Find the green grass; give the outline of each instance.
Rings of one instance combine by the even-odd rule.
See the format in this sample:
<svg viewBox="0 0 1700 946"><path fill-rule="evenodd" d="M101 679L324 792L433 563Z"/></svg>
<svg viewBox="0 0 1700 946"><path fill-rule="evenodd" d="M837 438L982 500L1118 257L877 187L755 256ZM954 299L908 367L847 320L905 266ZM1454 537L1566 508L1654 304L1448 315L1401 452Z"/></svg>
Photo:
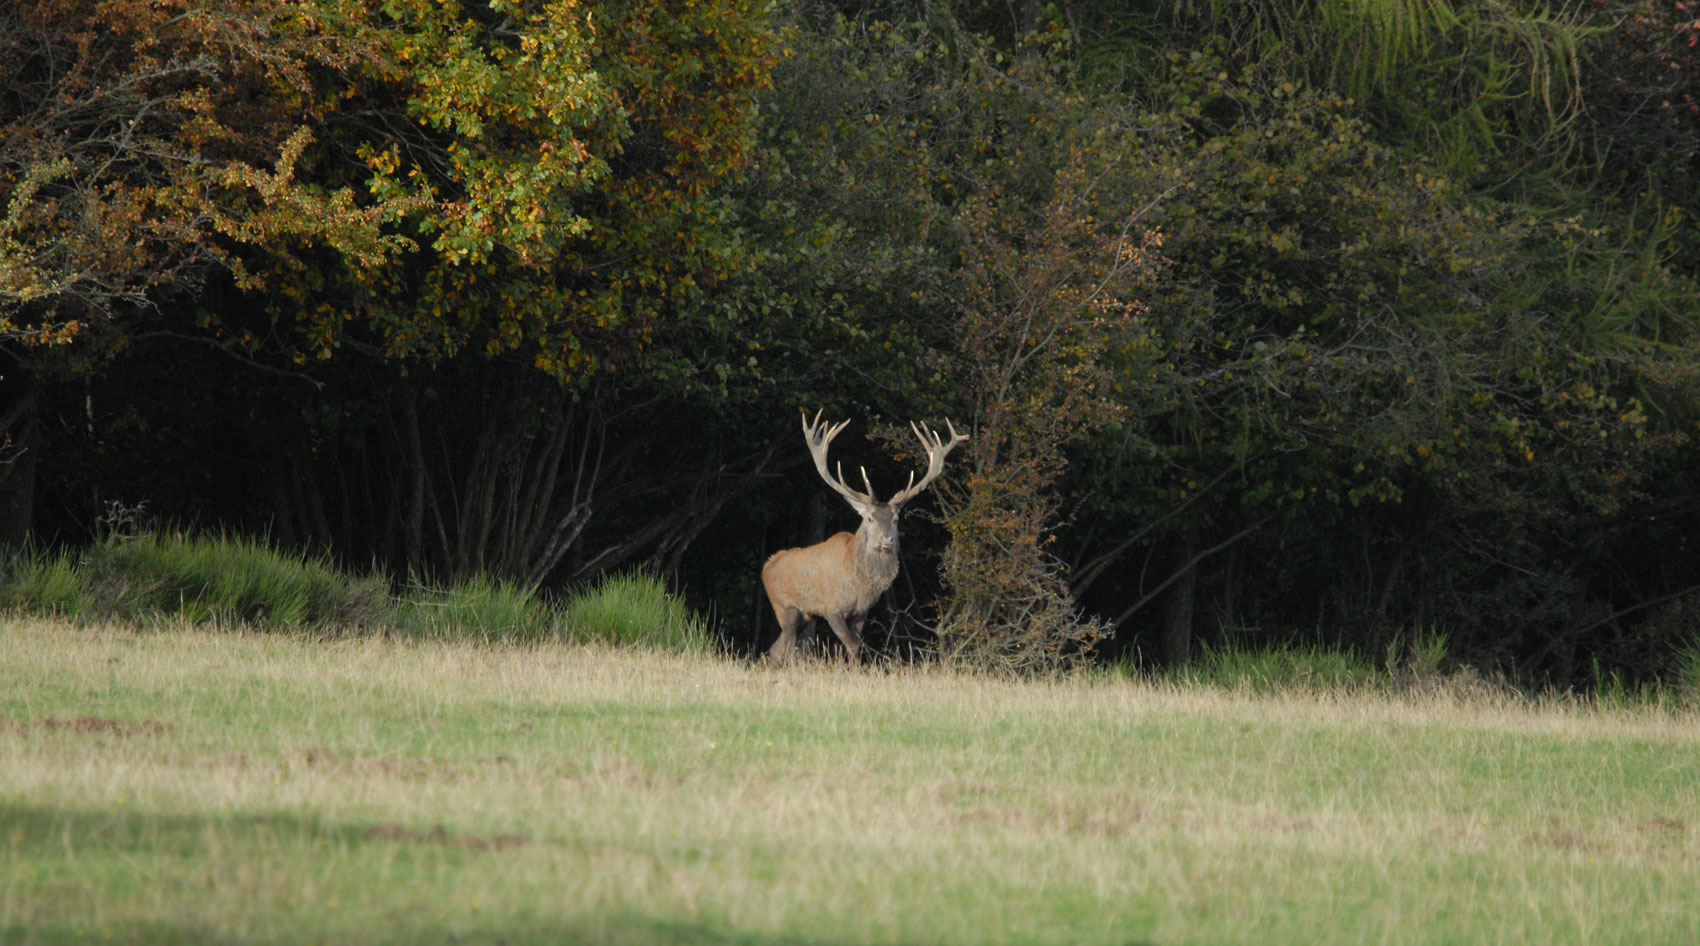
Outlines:
<svg viewBox="0 0 1700 946"><path fill-rule="evenodd" d="M530 589L483 577L474 577L444 588L435 588L416 584L407 588L391 605L386 624L405 633L434 638L470 638L485 641L510 640L534 640L555 635L559 621L556 612L538 599Z"/></svg>
<svg viewBox="0 0 1700 946"><path fill-rule="evenodd" d="M1269 694L1298 691L1309 692L1367 689L1388 685L1391 677L1384 669L1343 651L1317 646L1287 646L1262 649L1205 649L1196 660L1180 672L1181 678L1190 683Z"/></svg>
<svg viewBox="0 0 1700 946"><path fill-rule="evenodd" d="M1491 689L1469 670L1447 671L1446 638L1435 631L1422 631L1394 639L1379 664L1346 650L1315 644L1288 644L1260 647L1202 647L1198 657L1172 675L1180 682L1259 694L1353 692L1383 691L1407 692L1413 689ZM1129 677L1139 672L1130 661L1116 669Z"/></svg>
<svg viewBox="0 0 1700 946"><path fill-rule="evenodd" d="M572 597L565 606L562 621L565 633L574 639L663 648L681 653L708 654L713 648L713 638L706 624L677 599L669 595L660 579L644 572L609 576L598 584Z"/></svg>
<svg viewBox="0 0 1700 946"><path fill-rule="evenodd" d="M713 649L710 627L653 576L643 573L610 576L556 605L529 588L479 575L441 587L411 582L392 595L389 581L381 575L355 576L341 571L327 558L286 556L258 540L226 536L145 533L131 538L112 538L81 549L50 553L26 551L0 559L0 613L47 615L141 627L183 622L255 629L330 632L372 632L437 639L462 638L486 642L558 638L599 641L701 654Z"/></svg>
<svg viewBox="0 0 1700 946"><path fill-rule="evenodd" d="M84 548L53 553L15 552L0 568L0 610L60 614L94 620L115 620L140 625L172 620L236 623L259 627L295 628L362 627L381 622L388 606L387 584L382 578L346 576L326 558L282 556L258 540L229 536L186 536L146 532L133 538L109 539Z"/></svg>
<svg viewBox="0 0 1700 946"><path fill-rule="evenodd" d="M529 643L122 628L0 619L0 943L483 943L1688 943L1700 941L1700 717L1670 709L1346 690L1275 694L1110 678L1016 682L925 672L850 671L824 665L780 670L664 651L542 641Z"/></svg>

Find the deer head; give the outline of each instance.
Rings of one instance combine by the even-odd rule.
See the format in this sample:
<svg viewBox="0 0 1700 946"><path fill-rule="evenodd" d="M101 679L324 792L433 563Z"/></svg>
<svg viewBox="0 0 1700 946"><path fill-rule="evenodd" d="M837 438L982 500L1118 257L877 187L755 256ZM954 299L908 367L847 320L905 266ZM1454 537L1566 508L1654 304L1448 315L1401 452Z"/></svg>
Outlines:
<svg viewBox="0 0 1700 946"><path fill-rule="evenodd" d="M823 424L819 411L813 420L803 419L804 438L820 477L862 517L862 524L856 533L841 532L818 544L776 552L765 565L761 577L782 632L769 653L779 659L789 658L795 646L795 634L803 619L824 617L845 645L852 663L858 655L861 630L870 607L891 584L898 573L898 516L905 504L926 489L941 473L947 453L969 437L957 433L947 418L948 442L923 424L910 423L928 457L928 466L918 483L912 471L906 486L884 502L877 499L864 467L860 472L865 492L848 486L839 464L836 475L828 471L827 455L832 440L847 426L848 420L833 425Z"/></svg>

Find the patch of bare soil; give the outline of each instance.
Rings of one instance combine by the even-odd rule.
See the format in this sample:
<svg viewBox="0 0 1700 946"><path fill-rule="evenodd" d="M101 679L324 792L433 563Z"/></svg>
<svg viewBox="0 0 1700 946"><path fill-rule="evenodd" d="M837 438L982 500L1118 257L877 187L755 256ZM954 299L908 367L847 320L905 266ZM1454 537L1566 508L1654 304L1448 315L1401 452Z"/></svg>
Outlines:
<svg viewBox="0 0 1700 946"><path fill-rule="evenodd" d="M371 839L390 840L413 843L433 844L477 850L506 850L529 844L529 839L522 836L509 834L486 836L469 835L451 837L441 824L434 825L429 831L421 831L393 823L379 823L367 829L366 836Z"/></svg>
<svg viewBox="0 0 1700 946"><path fill-rule="evenodd" d="M1604 839L1586 837L1578 829L1556 826L1552 830L1531 835L1528 840L1534 844L1559 850L1572 850L1614 854L1627 857L1674 858L1685 860L1692 858L1694 853L1688 844L1688 824L1675 817L1661 815L1630 825L1634 832L1617 832Z"/></svg>
<svg viewBox="0 0 1700 946"><path fill-rule="evenodd" d="M1539 845L1547 846L1561 850L1572 850L1585 848L1590 846L1581 835L1576 832L1567 830L1560 830L1532 836L1529 840Z"/></svg>
<svg viewBox="0 0 1700 946"><path fill-rule="evenodd" d="M0 729L9 729L21 735L35 730L76 734L104 734L128 737L164 735L169 731L169 727L156 721L146 720L130 722L104 717L92 716L73 718L46 717L28 721L14 720L0 713Z"/></svg>
<svg viewBox="0 0 1700 946"><path fill-rule="evenodd" d="M293 757L309 768L334 772L410 779L435 778L457 778L465 773L427 756L408 758L350 758L325 747L314 746L295 751Z"/></svg>

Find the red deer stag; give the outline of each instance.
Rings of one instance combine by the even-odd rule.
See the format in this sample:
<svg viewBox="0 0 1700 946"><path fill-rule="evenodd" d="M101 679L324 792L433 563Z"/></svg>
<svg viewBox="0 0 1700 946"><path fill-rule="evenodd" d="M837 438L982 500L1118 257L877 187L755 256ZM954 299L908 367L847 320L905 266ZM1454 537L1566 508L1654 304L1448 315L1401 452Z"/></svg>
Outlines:
<svg viewBox="0 0 1700 946"><path fill-rule="evenodd" d="M857 492L845 484L840 463L836 478L828 472L826 456L831 441L850 421L824 427L818 411L813 422L803 419L805 440L820 475L864 520L856 533L841 532L813 546L781 550L770 557L762 569L762 582L781 629L768 654L775 660L788 660L795 654L797 632L804 619L825 618L846 648L849 662L857 663L863 627L870 608L892 583L898 572L898 517L903 505L919 494L941 474L946 454L969 437L957 433L947 419L950 438L947 443L925 425L910 424L928 456L928 468L918 484L912 471L907 485L886 502L876 500L864 467L861 474L868 492Z"/></svg>

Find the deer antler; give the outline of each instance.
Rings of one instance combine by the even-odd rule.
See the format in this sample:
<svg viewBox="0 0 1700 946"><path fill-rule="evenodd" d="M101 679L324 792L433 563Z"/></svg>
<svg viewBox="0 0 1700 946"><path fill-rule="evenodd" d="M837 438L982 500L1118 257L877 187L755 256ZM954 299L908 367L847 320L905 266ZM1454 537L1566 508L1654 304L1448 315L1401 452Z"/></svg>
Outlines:
<svg viewBox="0 0 1700 946"><path fill-rule="evenodd" d="M821 419L822 411L818 411L811 423L804 414L803 427L806 442L820 476L832 488L858 509L878 505L864 467L862 472L866 493L857 492L846 485L843 479L840 463L837 478L828 473L826 458L830 443L849 423L848 419L835 425L822 424Z"/></svg>
<svg viewBox="0 0 1700 946"><path fill-rule="evenodd" d="M908 485L893 496L888 504L899 507L922 492L942 471L945 458L953 448L970 438L965 434L958 434L947 417L947 428L950 434L950 441L944 442L939 435L924 424L917 425L913 420L910 425L928 455L928 467L920 482L916 483L911 471Z"/></svg>

